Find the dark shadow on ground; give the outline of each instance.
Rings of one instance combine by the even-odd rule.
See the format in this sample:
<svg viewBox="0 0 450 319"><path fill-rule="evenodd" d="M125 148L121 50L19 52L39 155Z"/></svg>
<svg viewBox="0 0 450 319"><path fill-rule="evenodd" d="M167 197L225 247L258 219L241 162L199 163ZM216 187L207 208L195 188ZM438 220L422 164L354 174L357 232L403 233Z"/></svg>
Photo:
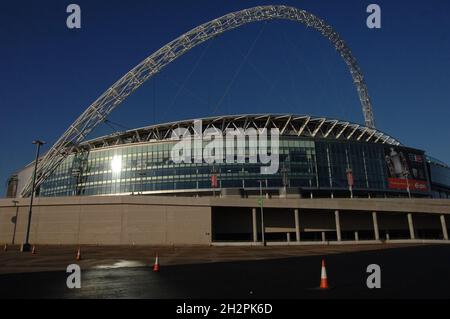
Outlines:
<svg viewBox="0 0 450 319"><path fill-rule="evenodd" d="M67 273L63 272L47 272L0 275L0 298L168 298L214 298L254 298L258 299L275 298L435 298L450 298L450 245L433 245L360 252L336 254L325 256L329 281L332 290L324 291L316 289L320 281L321 256L292 257L280 259L167 266L161 265L160 273L153 273L150 267L107 269L94 269L82 271L82 288L70 290L66 286ZM368 289L366 285L367 274L366 269L369 264L377 264L381 266L381 289Z"/></svg>

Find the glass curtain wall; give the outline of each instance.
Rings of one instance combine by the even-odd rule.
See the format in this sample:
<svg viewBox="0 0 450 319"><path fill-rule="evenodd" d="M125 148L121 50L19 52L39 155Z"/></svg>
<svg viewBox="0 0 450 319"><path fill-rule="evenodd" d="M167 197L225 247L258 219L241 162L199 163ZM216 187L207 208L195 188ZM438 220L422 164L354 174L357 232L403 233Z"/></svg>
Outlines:
<svg viewBox="0 0 450 319"><path fill-rule="evenodd" d="M317 189L347 189L346 169L351 168L353 172L355 188L364 189L386 189L386 170L383 145L345 141L319 140L282 136L280 140L280 163L278 173L273 175L260 175L260 163L254 164L248 163L249 148L244 149L247 156L246 163L219 163L212 165L204 163L186 163L176 164L171 159L171 150L175 142L156 142L144 144L124 145L113 148L101 149L69 156L41 186L40 196L70 196L85 195L136 194L144 192L207 189L211 189L211 175L213 170L217 173L219 188L257 188L261 179L265 181L264 187L275 188L284 186Z"/></svg>

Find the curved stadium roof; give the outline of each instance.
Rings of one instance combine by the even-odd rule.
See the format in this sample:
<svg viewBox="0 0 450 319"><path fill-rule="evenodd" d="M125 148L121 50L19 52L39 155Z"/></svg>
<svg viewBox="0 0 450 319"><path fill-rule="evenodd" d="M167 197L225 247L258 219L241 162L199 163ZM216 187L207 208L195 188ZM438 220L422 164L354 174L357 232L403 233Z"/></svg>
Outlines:
<svg viewBox="0 0 450 319"><path fill-rule="evenodd" d="M324 138L342 140L347 140L394 145L401 145L401 143L394 138L378 130L354 123L333 119L303 115L281 114L247 114L243 115L233 115L202 118L203 130L210 128L215 128L224 131L228 128L279 128L281 136L299 136L313 138ZM170 139L173 130L177 128L188 128L193 135L194 122L200 119L190 119L160 124L114 133L109 135L96 138L85 142L80 145L81 150L90 150L126 144L161 141Z"/></svg>

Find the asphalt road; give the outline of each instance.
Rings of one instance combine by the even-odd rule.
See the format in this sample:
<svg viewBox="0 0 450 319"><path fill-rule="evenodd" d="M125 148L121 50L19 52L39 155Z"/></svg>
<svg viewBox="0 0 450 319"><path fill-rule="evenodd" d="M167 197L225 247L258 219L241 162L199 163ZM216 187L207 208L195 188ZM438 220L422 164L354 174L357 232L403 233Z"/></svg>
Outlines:
<svg viewBox="0 0 450 319"><path fill-rule="evenodd" d="M0 298L180 298L304 298L450 298L450 245L422 246L329 255L325 257L331 290L323 291L317 289L320 281L321 256L294 257L279 259L166 266L162 265L159 273L153 273L149 267L128 267L126 260L121 264L111 265L113 268L82 270L81 281L81 289L68 289L66 285L67 273L59 271L0 275ZM377 264L381 266L381 289L368 289L366 285L367 274L366 269L369 264Z"/></svg>
<svg viewBox="0 0 450 319"><path fill-rule="evenodd" d="M392 249L398 247L406 247L406 244L389 244L336 245L312 245L290 246L227 246L223 247L211 246L182 246L178 247L168 246L108 246L86 245L81 246L82 259L79 263L80 267L84 270L112 265L124 260L121 266L144 266L152 263L156 254L160 256L161 262L165 265L181 265L254 260L321 255L327 255L359 251ZM0 250L0 274L6 274L45 271L64 271L68 265L74 262L78 246L72 245L37 245L36 254L20 253L20 246L8 247L7 251ZM418 246L416 244L407 246Z"/></svg>

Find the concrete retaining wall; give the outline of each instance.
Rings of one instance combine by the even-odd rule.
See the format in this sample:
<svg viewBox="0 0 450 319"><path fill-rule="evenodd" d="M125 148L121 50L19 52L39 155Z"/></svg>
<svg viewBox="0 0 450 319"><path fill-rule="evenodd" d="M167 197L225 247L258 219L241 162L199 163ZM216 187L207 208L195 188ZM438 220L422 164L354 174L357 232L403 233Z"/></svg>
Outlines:
<svg viewBox="0 0 450 319"><path fill-rule="evenodd" d="M30 238L30 242L34 244L91 244L114 245L126 244L167 245L177 245L190 244L209 245L211 241L211 211L209 207L168 205L158 205L139 203L132 204L121 202L105 204L103 198L98 198L97 203L75 202L70 200L66 202L57 200L53 202L48 200L37 202L33 210ZM11 218L17 213L14 206L0 207L0 243L12 243L14 228ZM15 243L19 244L24 241L28 214L28 206L19 206Z"/></svg>
<svg viewBox="0 0 450 319"><path fill-rule="evenodd" d="M252 229L251 209L257 207L257 218L259 214L258 204L255 198L188 197L126 196L98 196L88 197L37 198L34 205L30 241L37 244L91 244L114 245L122 244L169 245L211 245L212 208L224 211L223 216L218 216L225 222L217 227L223 232L242 231L251 235ZM381 231L400 228L408 232L407 213L411 213L417 229L434 229L441 230L441 215L446 215L447 229L450 224L450 201L430 199L265 199L264 204L266 219L265 227L295 228L293 208L299 209L300 217L299 231L315 229L335 230L336 225L334 210L340 210L342 231L371 230L373 226L371 212L377 212ZM14 224L11 220L17 211L18 216L15 243L19 244L24 241L28 214L29 198L20 199L16 207L11 199L0 199L0 243L12 243L14 231Z"/></svg>

